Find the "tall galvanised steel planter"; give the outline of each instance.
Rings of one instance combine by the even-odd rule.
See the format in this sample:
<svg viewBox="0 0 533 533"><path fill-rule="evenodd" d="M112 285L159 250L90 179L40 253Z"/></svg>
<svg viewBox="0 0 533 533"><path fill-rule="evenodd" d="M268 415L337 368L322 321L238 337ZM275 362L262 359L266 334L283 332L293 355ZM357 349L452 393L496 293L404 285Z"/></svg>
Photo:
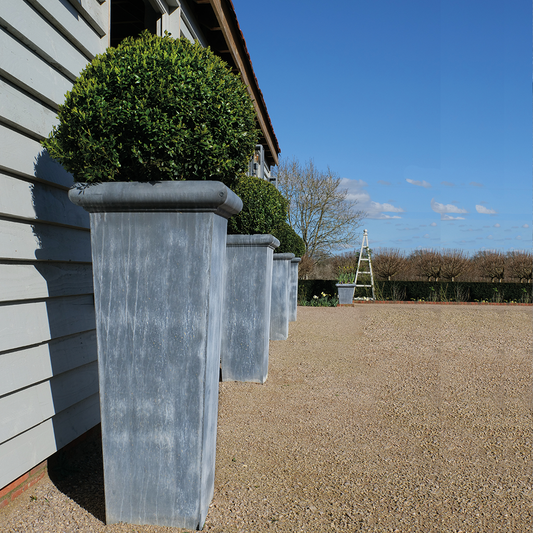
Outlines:
<svg viewBox="0 0 533 533"><path fill-rule="evenodd" d="M271 310L270 335L270 340L287 340L289 329L289 301L290 267L291 261L295 256L291 253L280 253L273 255L272 294Z"/></svg>
<svg viewBox="0 0 533 533"><path fill-rule="evenodd" d="M236 381L264 383L268 375L269 340L273 261L273 250L279 246L279 241L271 235L228 235L227 242L225 273L225 291L223 312L221 352L221 373L223 381Z"/></svg>
<svg viewBox="0 0 533 533"><path fill-rule="evenodd" d="M293 322L297 320L297 312L298 290L298 265L301 260L301 258L294 257L291 261L290 268L290 275L289 298L289 322Z"/></svg>
<svg viewBox="0 0 533 533"><path fill-rule="evenodd" d="M242 209L242 201L221 182L186 181L145 183L106 183L72 188L69 199L90 212L97 332L106 510L107 523L151 524L196 529L203 527L214 489L215 456L221 329L227 218Z"/></svg>

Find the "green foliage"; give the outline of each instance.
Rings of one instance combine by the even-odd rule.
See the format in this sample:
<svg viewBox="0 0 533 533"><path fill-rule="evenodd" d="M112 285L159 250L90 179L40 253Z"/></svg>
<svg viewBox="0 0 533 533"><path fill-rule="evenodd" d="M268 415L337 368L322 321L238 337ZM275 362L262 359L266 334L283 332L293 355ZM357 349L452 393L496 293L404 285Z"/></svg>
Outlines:
<svg viewBox="0 0 533 533"><path fill-rule="evenodd" d="M91 62L79 76L58 113L60 123L43 143L51 155L73 174L76 181L96 182L111 181L204 180L218 180L230 185L246 168L257 141L257 134L253 104L241 79L230 72L226 64L209 50L183 39L176 40L167 35L158 37L145 32L137 39L127 38L116 48L110 48Z"/></svg>
<svg viewBox="0 0 533 533"><path fill-rule="evenodd" d="M301 237L292 229L290 225L285 222L271 232L280 242L280 246L274 251L277 253L292 253L297 257L301 257L306 253L305 244Z"/></svg>
<svg viewBox="0 0 533 533"><path fill-rule="evenodd" d="M356 267L350 266L342 266L338 268L338 272L337 276L339 284L349 284L354 283L356 272Z"/></svg>
<svg viewBox="0 0 533 533"><path fill-rule="evenodd" d="M298 305L304 306L321 307L336 307L338 304L338 298L335 296L321 292L320 295L314 295L308 300L303 299L298 301Z"/></svg>
<svg viewBox="0 0 533 533"><path fill-rule="evenodd" d="M267 181L255 177L241 176L231 188L243 200L243 208L239 215L232 217L228 220L228 234L270 234L278 227L285 223L287 211L287 202L275 186Z"/></svg>

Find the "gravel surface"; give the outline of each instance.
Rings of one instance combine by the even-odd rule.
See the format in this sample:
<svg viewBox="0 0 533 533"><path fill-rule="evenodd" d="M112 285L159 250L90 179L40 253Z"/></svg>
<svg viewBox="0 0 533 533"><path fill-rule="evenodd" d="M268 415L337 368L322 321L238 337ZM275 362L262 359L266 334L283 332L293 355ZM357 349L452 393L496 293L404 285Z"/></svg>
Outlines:
<svg viewBox="0 0 533 533"><path fill-rule="evenodd" d="M368 304L342 308L298 308L298 321L291 324L289 340L271 342L269 378L266 384L220 383L220 393L215 493L204 530L214 533L278 531L283 532L488 532L531 533L533 521L532 474L532 364L533 336L531 307L378 305ZM78 460L56 460L49 475L0 512L0 532L178 533L180 529L119 524L105 527L101 454L98 441L87 442Z"/></svg>

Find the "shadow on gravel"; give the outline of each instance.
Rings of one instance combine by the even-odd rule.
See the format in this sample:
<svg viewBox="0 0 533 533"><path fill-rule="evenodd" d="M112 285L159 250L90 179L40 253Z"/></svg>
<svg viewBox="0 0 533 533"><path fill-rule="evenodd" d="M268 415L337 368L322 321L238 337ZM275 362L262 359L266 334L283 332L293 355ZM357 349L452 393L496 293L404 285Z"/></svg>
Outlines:
<svg viewBox="0 0 533 533"><path fill-rule="evenodd" d="M48 474L50 479L59 490L99 520L105 523L105 510L103 464L100 427L98 426L89 432L90 434L81 441L75 442L54 454L48 461Z"/></svg>

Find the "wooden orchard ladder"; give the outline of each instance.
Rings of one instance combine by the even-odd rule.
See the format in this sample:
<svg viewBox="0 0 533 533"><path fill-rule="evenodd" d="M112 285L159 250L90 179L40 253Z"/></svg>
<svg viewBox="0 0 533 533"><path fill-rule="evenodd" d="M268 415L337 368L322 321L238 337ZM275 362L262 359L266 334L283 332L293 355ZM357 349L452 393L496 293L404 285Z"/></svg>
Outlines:
<svg viewBox="0 0 533 533"><path fill-rule="evenodd" d="M363 234L363 238L358 263L355 279L355 287L372 287L372 296L371 300L375 300L375 294L373 273L372 268L371 259L369 251L368 238L368 233L366 229L365 229ZM358 284L357 282L360 274L369 274L371 284ZM361 263L368 264L368 270L361 270ZM353 300L365 300L366 298L359 297L358 299L357 297Z"/></svg>

